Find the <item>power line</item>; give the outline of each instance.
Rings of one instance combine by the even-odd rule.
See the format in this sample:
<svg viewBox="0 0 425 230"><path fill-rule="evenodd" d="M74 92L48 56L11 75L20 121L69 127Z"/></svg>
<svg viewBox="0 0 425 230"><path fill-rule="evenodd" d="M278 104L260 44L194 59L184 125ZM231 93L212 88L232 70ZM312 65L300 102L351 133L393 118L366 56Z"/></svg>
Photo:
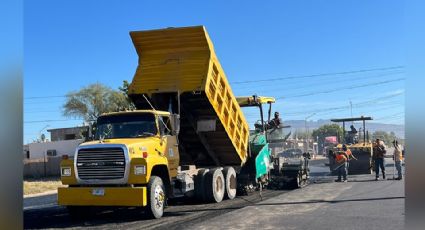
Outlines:
<svg viewBox="0 0 425 230"><path fill-rule="evenodd" d="M57 95L53 96L41 96L27 97L23 99L25 100L39 99L52 98L59 98L66 97L66 95Z"/></svg>
<svg viewBox="0 0 425 230"><path fill-rule="evenodd" d="M331 112L338 112L342 110L347 110L351 107L348 105L344 105L346 106L330 107L317 109L309 110L289 111L285 110L281 112L284 116L294 116L311 113L329 114ZM373 100L364 101L359 103L353 104L353 107L359 109L357 108L372 107L373 105L373 109L380 108L380 109L380 110L388 108L396 108L393 106L398 105L405 105L403 104L405 103L401 102L388 101L384 103L380 103L376 104L377 102L382 100L373 99ZM248 113L248 114L244 115L248 117L256 116L258 115L256 115ZM385 106L383 109L379 107L384 106ZM390 98L388 97L380 97L383 98ZM399 95L394 95L393 97L400 95L398 94Z"/></svg>
<svg viewBox="0 0 425 230"><path fill-rule="evenodd" d="M405 78L399 78L395 79L377 82L364 84L360 85L352 86L341 88L330 90L318 91L310 93L301 94L290 96L286 96L278 97L277 99L295 98L302 97L310 96L320 94L326 94L335 92L348 89L353 89L367 87L372 86L385 84L389 83L394 82L405 80Z"/></svg>
<svg viewBox="0 0 425 230"><path fill-rule="evenodd" d="M266 82L258 83L255 85L257 88L264 89L266 86L268 91L270 86L272 91L273 89L280 90L293 90L319 86L322 85L327 85L325 86L331 85L350 82L361 81L367 79L380 78L384 76L397 75L406 73L405 71L399 70L400 71L383 72L385 73L379 72L379 74L362 74L361 76L357 75L347 76L346 74L344 78L340 78L334 79L336 78L319 79L299 80L298 79L288 80L278 84L274 81L270 81ZM235 85L232 87L236 90L252 89L252 85L246 84L240 85Z"/></svg>
<svg viewBox="0 0 425 230"><path fill-rule="evenodd" d="M24 111L24 114L40 113L48 113L61 112L61 110L46 110L42 111L44 110L41 110L37 111Z"/></svg>
<svg viewBox="0 0 425 230"><path fill-rule="evenodd" d="M241 81L231 82L231 84L246 84L260 82L272 81L285 80L292 79L307 78L311 78L325 76L344 75L358 73L362 73L376 71L392 70L397 69L401 69L405 67L403 66L392 66L390 67L379 68L369 69L365 69L350 71L334 72L317 74L307 75L290 76L286 77L281 77L264 79L256 80Z"/></svg>
<svg viewBox="0 0 425 230"><path fill-rule="evenodd" d="M64 103L64 100L59 100L61 101L54 100L56 101L34 101L36 102L32 101L25 101L24 103L26 106L34 104L49 104L60 103Z"/></svg>
<svg viewBox="0 0 425 230"><path fill-rule="evenodd" d="M397 113L394 114L390 115L389 115L382 117L377 118L374 120L381 120L390 118L403 117L404 117L405 112L401 112Z"/></svg>
<svg viewBox="0 0 425 230"><path fill-rule="evenodd" d="M405 93L403 92L398 92L400 93L396 93L388 95L375 98L353 104L353 106L357 108L362 105L367 104L373 103L381 101L385 101L385 99L388 99L396 97L401 95ZM294 111L287 114L300 113L309 113L325 111L339 109L345 109L349 107L348 105L343 105L345 106L331 107L324 108L313 110L304 110Z"/></svg>
<svg viewBox="0 0 425 230"><path fill-rule="evenodd" d="M51 122L57 122L72 121L81 121L85 119L65 119L61 120L43 120L27 121L23 123L36 123Z"/></svg>
<svg viewBox="0 0 425 230"><path fill-rule="evenodd" d="M378 68L370 69L366 69L350 71L334 72L328 73L324 73L308 75L304 75L292 76L275 78L263 79L259 80L243 81L229 82L232 84L241 84L259 82L264 82L280 80L294 79L303 78L310 78L324 76L343 75L368 72L379 71L391 70L402 69L405 67L403 66L394 66L390 67ZM24 100L42 99L51 98L62 98L68 96L66 95L52 95L50 96L39 96L25 97ZM395 73L388 73L390 74L394 74L401 73L403 72L399 72Z"/></svg>

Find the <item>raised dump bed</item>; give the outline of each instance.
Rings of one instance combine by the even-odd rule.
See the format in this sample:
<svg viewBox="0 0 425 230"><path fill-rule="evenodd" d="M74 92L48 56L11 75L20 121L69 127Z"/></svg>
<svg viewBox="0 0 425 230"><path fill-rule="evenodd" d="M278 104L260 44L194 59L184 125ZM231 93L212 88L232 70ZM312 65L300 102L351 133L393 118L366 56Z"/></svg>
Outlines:
<svg viewBox="0 0 425 230"><path fill-rule="evenodd" d="M157 110L164 110L180 114L180 128L179 139L180 165L193 164L200 166L227 165L242 165L246 162L248 155L248 147L249 127L229 84L225 74L215 54L212 42L203 26L181 28L170 28L158 30L129 32L139 57L139 63L134 77L129 89L129 94L135 103L137 108L144 109L150 109L150 105L143 96L144 94Z"/></svg>

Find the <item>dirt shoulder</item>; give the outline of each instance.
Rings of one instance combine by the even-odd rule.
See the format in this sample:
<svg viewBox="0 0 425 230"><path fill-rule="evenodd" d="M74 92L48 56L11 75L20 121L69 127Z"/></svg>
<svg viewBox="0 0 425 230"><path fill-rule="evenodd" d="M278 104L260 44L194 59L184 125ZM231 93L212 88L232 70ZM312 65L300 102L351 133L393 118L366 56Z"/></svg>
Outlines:
<svg viewBox="0 0 425 230"><path fill-rule="evenodd" d="M30 179L24 180L23 185L23 189L24 195L30 195L48 192L54 190L55 190L59 187L63 186L60 180L60 178L46 178L42 179Z"/></svg>

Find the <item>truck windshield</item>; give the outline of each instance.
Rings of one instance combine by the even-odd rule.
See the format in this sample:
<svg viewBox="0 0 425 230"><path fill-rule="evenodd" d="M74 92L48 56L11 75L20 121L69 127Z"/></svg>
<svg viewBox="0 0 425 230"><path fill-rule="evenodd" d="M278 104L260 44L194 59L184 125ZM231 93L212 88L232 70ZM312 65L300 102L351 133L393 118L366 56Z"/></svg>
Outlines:
<svg viewBox="0 0 425 230"><path fill-rule="evenodd" d="M105 116L99 117L97 121L97 125L95 137L96 140L104 139L123 138L136 138L154 136L158 133L155 120L155 116L153 114L143 113L133 113L131 114L124 114Z"/></svg>

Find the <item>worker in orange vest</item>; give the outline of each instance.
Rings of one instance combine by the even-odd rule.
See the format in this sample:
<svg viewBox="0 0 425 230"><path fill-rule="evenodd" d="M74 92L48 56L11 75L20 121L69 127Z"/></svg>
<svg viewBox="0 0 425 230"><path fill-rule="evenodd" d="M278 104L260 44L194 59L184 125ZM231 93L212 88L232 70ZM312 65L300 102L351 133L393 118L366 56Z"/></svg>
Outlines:
<svg viewBox="0 0 425 230"><path fill-rule="evenodd" d="M347 148L348 147L344 144L343 143L342 149L344 152L345 156L347 159L347 163L346 168L347 166L347 171L348 173L349 164L350 160L354 158L354 156L352 154L351 150Z"/></svg>
<svg viewBox="0 0 425 230"><path fill-rule="evenodd" d="M339 166L337 166L338 174L338 179L334 181L336 182L347 182L347 161L346 152L342 151L338 151L335 157L336 164ZM341 180L341 176L342 178L344 180Z"/></svg>
<svg viewBox="0 0 425 230"><path fill-rule="evenodd" d="M344 151L348 161L352 158L352 153L350 149L349 150L345 144L342 146L343 151Z"/></svg>

